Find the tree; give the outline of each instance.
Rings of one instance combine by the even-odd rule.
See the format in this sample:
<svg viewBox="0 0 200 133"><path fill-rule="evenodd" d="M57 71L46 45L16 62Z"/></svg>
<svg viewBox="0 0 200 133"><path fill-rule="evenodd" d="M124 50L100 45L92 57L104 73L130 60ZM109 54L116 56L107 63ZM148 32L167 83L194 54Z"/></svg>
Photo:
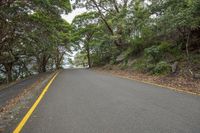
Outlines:
<svg viewBox="0 0 200 133"><path fill-rule="evenodd" d="M84 7L90 11L94 12L96 15L96 22L95 27L90 27L86 28L86 25L92 24L92 22L88 21L86 15L78 16L75 20L79 23L83 22L84 27L79 26L76 30L80 31L83 29L92 34L87 34L87 36L91 36L89 43L91 45L86 45L90 56L87 58L91 58L93 65L104 65L109 63L113 64L118 63L122 63L126 65L128 61L133 58L142 58L141 64L143 65L145 70L149 71L156 70L153 68L158 68L163 71L162 67L168 67L174 62L181 59L185 60L184 53L186 53L189 68L195 66L190 56L200 57L195 53L198 53L199 47L198 43L200 30L199 26L200 22L199 10L200 4L199 0L186 0L182 1L176 0L151 0L147 1L143 0L84 0L77 0L75 4L76 7ZM156 55L157 57L149 61L148 55L149 53L153 54L157 53L161 54L160 56ZM123 56L123 59L118 62L117 59ZM85 35L82 37L78 37L88 40ZM85 44L87 43L81 42Z"/></svg>
<svg viewBox="0 0 200 133"><path fill-rule="evenodd" d="M19 77L19 76L24 77L24 74L29 75L30 64L27 64L28 61L34 63L37 59L38 69L39 72L45 72L47 64L50 59L56 59L53 57L57 57L56 66L59 68L63 55L63 51L57 50L61 48L59 47L64 47L66 51L70 51L69 36L70 29L70 25L61 18L61 13L68 13L71 9L70 1L66 0L52 1L35 0L31 1L24 1L12 0L4 1L4 0L0 2L0 39L0 64L5 67L0 71L7 75L7 82L9 82Z"/></svg>
<svg viewBox="0 0 200 133"><path fill-rule="evenodd" d="M78 36L77 40L76 40L79 44L79 45L83 44L85 46L83 46L86 51L87 55L88 63L89 68L93 67L92 66L90 54L91 49L90 47L90 43L93 38L93 36L96 31L96 27L98 23L98 18L96 17L96 13L94 12L90 12L88 13L84 13L80 15L75 17L72 23L72 25L73 25L75 29L74 30L76 31L75 35Z"/></svg>
<svg viewBox="0 0 200 133"><path fill-rule="evenodd" d="M132 4L132 0L119 0L121 1L113 0L98 0L100 1L93 0L89 0L79 1L77 0L76 3L78 7L81 5L86 7L88 9L95 10L98 14L98 16L104 24L106 26L107 30L110 34L111 38L112 38L114 43L119 49L123 49L127 47L127 41L123 38L124 34L123 30L124 32L123 24L119 22L121 22L125 19L128 6L129 6ZM118 18L118 21L120 18L120 20L116 26L115 23L112 23L116 20L113 18Z"/></svg>

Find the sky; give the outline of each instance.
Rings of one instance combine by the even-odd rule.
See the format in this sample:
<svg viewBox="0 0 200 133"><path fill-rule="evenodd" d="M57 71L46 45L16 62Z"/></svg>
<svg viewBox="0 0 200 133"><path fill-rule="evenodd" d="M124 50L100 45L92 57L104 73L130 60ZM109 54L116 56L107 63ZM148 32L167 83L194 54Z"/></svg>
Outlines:
<svg viewBox="0 0 200 133"><path fill-rule="evenodd" d="M63 14L61 15L63 19L67 21L67 22L71 24L75 16L79 15L87 11L86 10L85 8L76 8L78 9L74 9L71 13L67 14ZM71 55L71 57L70 57L66 55L64 57L64 62L63 67L65 68L69 68L70 66L68 63L68 58L74 59L74 57L77 52L73 52ZM74 1L72 0L72 4Z"/></svg>
<svg viewBox="0 0 200 133"><path fill-rule="evenodd" d="M83 13L87 11L86 10L85 8L78 8L74 10L70 13L68 14L63 14L61 15L63 19L70 23L71 25L72 20L73 22L74 17ZM68 58L74 59L74 57L77 52L75 50L71 55L71 57L70 57L66 55L64 57L64 61L63 68L65 68L65 69L70 67L69 63L68 62Z"/></svg>
<svg viewBox="0 0 200 133"><path fill-rule="evenodd" d="M85 8L78 8L74 10L70 13L66 15L65 14L61 15L63 19L64 19L68 22L71 23L76 15L79 15L87 11ZM75 0L71 0L71 4L74 4L75 2ZM150 4L150 1L149 0L145 0L146 3ZM119 3L121 0L118 0Z"/></svg>
<svg viewBox="0 0 200 133"><path fill-rule="evenodd" d="M70 13L66 15L67 14L63 14L62 17L64 19L68 22L71 23L75 16L78 15L82 14L82 13L86 12L86 9L84 8L78 8L74 10Z"/></svg>

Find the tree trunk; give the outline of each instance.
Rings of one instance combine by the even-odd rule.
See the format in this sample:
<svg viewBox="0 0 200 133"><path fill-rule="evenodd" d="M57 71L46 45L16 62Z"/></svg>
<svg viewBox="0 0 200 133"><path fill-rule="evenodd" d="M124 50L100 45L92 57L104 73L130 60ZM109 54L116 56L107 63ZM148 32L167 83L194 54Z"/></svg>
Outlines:
<svg viewBox="0 0 200 133"><path fill-rule="evenodd" d="M43 62L42 67L42 72L46 72L46 64L47 63Z"/></svg>
<svg viewBox="0 0 200 133"><path fill-rule="evenodd" d="M5 63L7 64L3 64L5 68L6 72L6 75L7 83L12 82L12 69L13 63Z"/></svg>
<svg viewBox="0 0 200 133"><path fill-rule="evenodd" d="M57 70L61 68L61 64L60 61L56 61L56 68Z"/></svg>
<svg viewBox="0 0 200 133"><path fill-rule="evenodd" d="M39 66L38 71L40 73L46 72L46 67L49 57L45 56L47 55L42 55L42 59L38 59L38 65L39 63L38 68Z"/></svg>
<svg viewBox="0 0 200 133"><path fill-rule="evenodd" d="M104 15L98 5L96 1L97 0L92 0L92 1L98 12L100 16L100 17L104 23L111 34L112 35L113 35L114 37L115 33L112 28L107 21ZM123 39L119 38L118 40L114 40L114 44L118 47L119 50L124 49L125 46L123 45L124 43L119 42ZM115 0L113 0L113 3L116 11L119 13L119 8L118 10L117 4ZM127 5L126 1L125 2Z"/></svg>
<svg viewBox="0 0 200 133"><path fill-rule="evenodd" d="M92 67L91 63L90 52L90 48L88 42L86 45L87 56L88 60L88 65L90 69Z"/></svg>
<svg viewBox="0 0 200 133"><path fill-rule="evenodd" d="M189 31L186 44L186 51L187 57L189 60L189 47L190 37L191 31Z"/></svg>
<svg viewBox="0 0 200 133"><path fill-rule="evenodd" d="M56 69L60 69L61 68L61 64L64 54L65 53L59 53L59 51L56 57L56 64L55 62L56 66Z"/></svg>

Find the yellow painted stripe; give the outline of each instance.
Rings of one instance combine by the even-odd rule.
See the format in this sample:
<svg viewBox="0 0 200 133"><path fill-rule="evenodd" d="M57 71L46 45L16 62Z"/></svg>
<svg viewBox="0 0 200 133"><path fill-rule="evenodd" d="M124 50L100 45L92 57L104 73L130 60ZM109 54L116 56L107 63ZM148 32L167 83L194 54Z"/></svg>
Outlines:
<svg viewBox="0 0 200 133"><path fill-rule="evenodd" d="M160 87L169 89L177 92L181 92L190 94L200 96L200 94L198 93L193 92L185 90L182 90L167 86L154 83L140 80L135 79L122 76L113 74L111 75L121 78L130 80L135 81L142 83L148 84Z"/></svg>
<svg viewBox="0 0 200 133"><path fill-rule="evenodd" d="M33 112L40 102L43 97L47 91L49 87L52 83L54 79L55 79L58 74L57 72L48 83L45 87L42 92L38 98L29 110L21 121L13 132L14 133L20 133L20 132L25 124L26 124L27 120L29 119Z"/></svg>
<svg viewBox="0 0 200 133"><path fill-rule="evenodd" d="M186 93L194 95L200 96L200 94L198 93L185 90L181 90L176 88L167 86L154 83L146 81L138 80L136 79L123 76L111 73L106 73L104 74L109 74L113 76L121 78L130 80L138 82L152 85L164 88L172 90L178 92ZM102 72L99 71L95 71L100 73Z"/></svg>

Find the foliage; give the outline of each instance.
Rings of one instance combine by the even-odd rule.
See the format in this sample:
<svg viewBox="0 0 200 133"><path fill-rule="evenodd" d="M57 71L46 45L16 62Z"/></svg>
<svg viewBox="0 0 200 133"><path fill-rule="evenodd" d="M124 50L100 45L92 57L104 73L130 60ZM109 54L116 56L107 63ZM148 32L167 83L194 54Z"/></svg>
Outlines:
<svg viewBox="0 0 200 133"><path fill-rule="evenodd" d="M36 72L45 72L46 70L59 69L63 61L65 52L72 52L72 48L78 52L74 59L71 63L78 66L100 66L108 64L114 64L123 63L124 69L129 65L128 61L132 59L137 61L131 65L135 69L140 69L144 71L156 74L161 73L165 74L170 72L169 67L176 61L186 61L188 65L188 69L193 68L194 62L199 65L199 62L195 55L200 54L199 38L200 30L200 4L199 0L135 0L76 0L72 7L77 8L86 8L88 11L75 17L71 25L61 18L61 14L71 12L71 5L69 0L33 0L29 1L9 0L0 1L0 62L1 74L9 81L28 76ZM123 55L122 61L118 61L119 57ZM195 66L195 70L199 68Z"/></svg>
<svg viewBox="0 0 200 133"><path fill-rule="evenodd" d="M160 61L160 63L159 61L153 69L152 72L154 74L166 74L170 72L171 72L171 67L168 63L164 61Z"/></svg>
<svg viewBox="0 0 200 133"><path fill-rule="evenodd" d="M94 66L99 65L123 63L125 68L129 59L136 59L136 63L132 64L134 69L138 69L155 74L162 73L170 73L170 65L174 63L175 61L188 60L188 64L192 64L193 53L199 53L200 48L198 43L200 31L200 12L199 8L200 3L199 0L185 0L181 1L177 0L151 0L147 1L141 0L131 0L119 1L115 0L111 1L105 0L83 0L81 1L77 0L74 6L77 7L84 7L91 11L95 14L93 20L96 20L96 27L90 27L89 30L94 31L92 39L90 41L90 55ZM83 13L81 21L88 20ZM87 25L91 24L95 21L91 22L87 21ZM123 60L118 61L123 56Z"/></svg>
<svg viewBox="0 0 200 133"><path fill-rule="evenodd" d="M1 72L0 74L6 76L7 82L20 78L23 78L29 76L37 71L40 72L44 72L48 69L56 68L60 68L62 62L63 56L66 51L70 52L71 43L69 46L70 35L69 34L71 29L69 24L61 18L61 13L68 13L71 9L70 1L66 0L61 0L57 1L47 0L44 1L42 0L24 1L14 0L10 0L6 1L1 1L0 4L0 58Z"/></svg>

